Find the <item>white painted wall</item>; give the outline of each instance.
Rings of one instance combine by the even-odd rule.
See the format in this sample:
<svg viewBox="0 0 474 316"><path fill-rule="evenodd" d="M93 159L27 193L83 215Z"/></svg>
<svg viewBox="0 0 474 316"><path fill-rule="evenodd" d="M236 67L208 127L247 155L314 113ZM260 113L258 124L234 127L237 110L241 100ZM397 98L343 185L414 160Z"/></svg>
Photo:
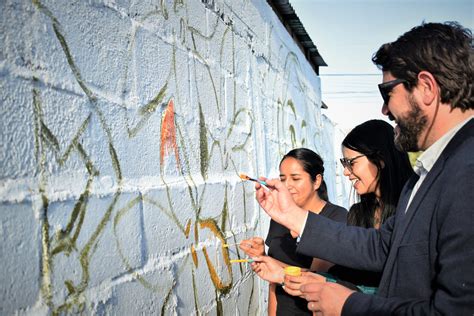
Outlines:
<svg viewBox="0 0 474 316"><path fill-rule="evenodd" d="M178 314L215 313L247 315L264 314L266 285L258 281L247 265L230 265L229 258L237 258L238 247L221 248L222 241L233 243L254 235L265 236L269 220L255 202L253 184L240 182L239 173L276 176L280 157L293 147L304 146L317 150L325 160L330 197L336 202L345 201L336 160L340 138L329 120L320 114L320 82L266 1L197 0L149 1L99 0L93 1L0 1L0 100L1 104L0 149L1 172L0 177L0 314L39 314L77 312L100 314Z"/></svg>

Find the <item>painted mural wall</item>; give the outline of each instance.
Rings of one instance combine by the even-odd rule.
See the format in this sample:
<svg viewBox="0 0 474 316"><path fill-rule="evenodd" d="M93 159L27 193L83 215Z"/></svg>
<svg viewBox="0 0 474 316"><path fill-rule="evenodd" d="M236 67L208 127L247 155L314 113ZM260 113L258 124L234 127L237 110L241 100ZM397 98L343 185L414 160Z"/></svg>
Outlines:
<svg viewBox="0 0 474 316"><path fill-rule="evenodd" d="M230 264L230 260L245 257L234 244L245 237L266 235L268 219L255 202L253 184L240 181L239 173L276 176L280 157L291 148L303 146L315 149L326 161L326 178L331 199L341 204L346 194L336 162L340 137L330 121L320 114L320 80L315 74L266 1L256 0L173 0L136 1L114 0L66 1L37 0L0 0L0 116L0 240L0 314L162 314L262 315L265 310L266 285L258 280L247 265Z"/></svg>

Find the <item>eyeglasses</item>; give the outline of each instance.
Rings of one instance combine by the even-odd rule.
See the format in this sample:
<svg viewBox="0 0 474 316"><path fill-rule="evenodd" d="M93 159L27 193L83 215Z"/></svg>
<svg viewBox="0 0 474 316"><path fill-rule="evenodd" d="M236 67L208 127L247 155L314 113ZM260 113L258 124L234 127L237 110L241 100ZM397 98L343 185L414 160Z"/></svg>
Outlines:
<svg viewBox="0 0 474 316"><path fill-rule="evenodd" d="M396 79L390 81L379 84L378 87L382 97L385 105L388 105L390 97L390 93L393 89L396 86L401 83L403 83L407 82L406 80L402 79Z"/></svg>
<svg viewBox="0 0 474 316"><path fill-rule="evenodd" d="M351 173L352 171L352 166L355 160L364 156L367 156L363 154L361 155L359 155L352 158L340 158L340 161L343 167L348 169Z"/></svg>

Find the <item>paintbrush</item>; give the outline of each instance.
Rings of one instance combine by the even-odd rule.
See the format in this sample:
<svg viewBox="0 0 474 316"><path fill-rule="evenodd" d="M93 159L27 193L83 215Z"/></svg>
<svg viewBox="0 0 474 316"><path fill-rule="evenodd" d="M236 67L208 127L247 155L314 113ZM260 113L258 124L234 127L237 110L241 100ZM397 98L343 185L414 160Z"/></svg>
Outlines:
<svg viewBox="0 0 474 316"><path fill-rule="evenodd" d="M248 180L256 182L267 187L269 187L269 186L265 181L249 177L248 175L242 173L238 175L240 176L239 177L243 180Z"/></svg>
<svg viewBox="0 0 474 316"><path fill-rule="evenodd" d="M250 263L255 261L252 259L233 259L229 261L231 262L229 263Z"/></svg>

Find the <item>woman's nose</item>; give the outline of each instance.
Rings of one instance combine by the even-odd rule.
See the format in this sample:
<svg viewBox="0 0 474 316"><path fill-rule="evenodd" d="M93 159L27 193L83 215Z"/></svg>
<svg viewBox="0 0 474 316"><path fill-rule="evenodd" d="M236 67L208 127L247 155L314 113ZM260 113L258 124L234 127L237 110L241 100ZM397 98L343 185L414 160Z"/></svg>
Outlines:
<svg viewBox="0 0 474 316"><path fill-rule="evenodd" d="M288 188L292 186L292 181L288 179L287 178L284 182L285 186Z"/></svg>
<svg viewBox="0 0 474 316"><path fill-rule="evenodd" d="M343 171L343 175L347 177L350 176L351 172L349 169L350 168L344 167Z"/></svg>

